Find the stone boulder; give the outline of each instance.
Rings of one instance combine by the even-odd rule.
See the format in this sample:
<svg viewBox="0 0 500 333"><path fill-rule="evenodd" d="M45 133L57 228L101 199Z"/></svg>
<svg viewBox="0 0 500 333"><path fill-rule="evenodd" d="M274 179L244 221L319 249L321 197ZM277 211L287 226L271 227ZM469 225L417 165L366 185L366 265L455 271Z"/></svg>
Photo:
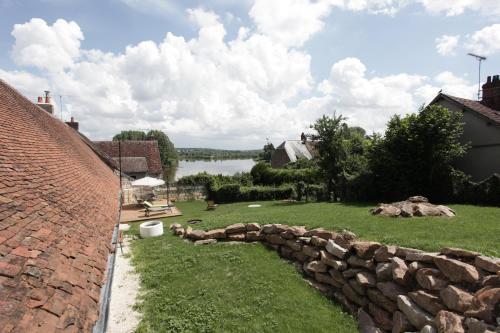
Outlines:
<svg viewBox="0 0 500 333"><path fill-rule="evenodd" d="M465 331L463 325L463 318L459 315L449 311L441 310L436 317L436 321L438 332L443 333L464 333Z"/></svg>
<svg viewBox="0 0 500 333"><path fill-rule="evenodd" d="M420 330L425 326L434 324L434 318L415 304L408 296L400 295L397 298L397 304L400 311L404 313L410 322L415 327Z"/></svg>
<svg viewBox="0 0 500 333"><path fill-rule="evenodd" d="M481 319L489 323L493 323L500 312L500 288L494 288L486 287L476 292L472 301L472 304L469 310L465 312L465 316Z"/></svg>
<svg viewBox="0 0 500 333"><path fill-rule="evenodd" d="M466 311L471 307L473 299L473 295L462 289L452 285L450 285L440 291L440 295L443 302L449 309L462 313Z"/></svg>
<svg viewBox="0 0 500 333"><path fill-rule="evenodd" d="M447 278L453 282L465 282L474 283L479 280L479 273L477 269L473 266L460 261L455 259L451 259L447 257L443 256L439 256L434 258L434 262L440 270Z"/></svg>
<svg viewBox="0 0 500 333"><path fill-rule="evenodd" d="M372 209L369 211L374 215L379 215L391 217L409 217L436 216L451 217L455 216L455 212L449 207L441 205L436 205L429 203L427 198L420 196L413 196L404 201L396 202L388 204L383 203Z"/></svg>
<svg viewBox="0 0 500 333"><path fill-rule="evenodd" d="M245 224L241 223L235 223L237 224L233 224L226 227L225 230L227 234L231 234L244 232L246 231L246 227Z"/></svg>

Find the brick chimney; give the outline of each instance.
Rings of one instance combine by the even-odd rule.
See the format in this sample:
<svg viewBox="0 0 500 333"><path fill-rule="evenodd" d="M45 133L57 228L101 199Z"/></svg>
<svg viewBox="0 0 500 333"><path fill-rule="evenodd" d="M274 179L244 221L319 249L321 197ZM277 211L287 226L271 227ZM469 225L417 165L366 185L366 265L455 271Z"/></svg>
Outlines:
<svg viewBox="0 0 500 333"><path fill-rule="evenodd" d="M53 114L54 112L54 107L52 103L51 102L50 91L45 91L45 100L43 97L39 96L38 98L37 105L42 108L50 114Z"/></svg>
<svg viewBox="0 0 500 333"><path fill-rule="evenodd" d="M79 122L75 122L74 119L74 117L71 117L71 120L69 122L65 122L66 124L77 131L79 130Z"/></svg>
<svg viewBox="0 0 500 333"><path fill-rule="evenodd" d="M493 76L487 76L487 82L482 86L483 92L482 99L481 103L491 108L492 109L500 111L500 79L498 74Z"/></svg>

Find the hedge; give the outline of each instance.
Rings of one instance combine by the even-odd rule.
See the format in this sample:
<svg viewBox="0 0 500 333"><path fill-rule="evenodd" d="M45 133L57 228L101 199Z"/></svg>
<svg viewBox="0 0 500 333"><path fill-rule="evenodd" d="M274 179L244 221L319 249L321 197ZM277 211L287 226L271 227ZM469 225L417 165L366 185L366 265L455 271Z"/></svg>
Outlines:
<svg viewBox="0 0 500 333"><path fill-rule="evenodd" d="M301 181L308 183L315 183L321 180L320 170L315 168L295 169L274 169L267 163L263 162L259 162L252 168L251 173L254 185L280 185L290 183L295 183Z"/></svg>
<svg viewBox="0 0 500 333"><path fill-rule="evenodd" d="M294 197L294 190L292 185L283 185L278 187L266 186L242 186L238 184L225 184L216 189L212 189L209 194L210 198L218 203L227 203L243 201L254 201L275 200L288 199Z"/></svg>

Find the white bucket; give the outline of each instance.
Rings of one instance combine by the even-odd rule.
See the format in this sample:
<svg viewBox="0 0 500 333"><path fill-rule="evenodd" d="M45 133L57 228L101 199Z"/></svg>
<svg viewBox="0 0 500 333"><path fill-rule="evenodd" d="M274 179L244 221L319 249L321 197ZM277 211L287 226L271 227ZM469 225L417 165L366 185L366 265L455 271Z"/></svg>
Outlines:
<svg viewBox="0 0 500 333"><path fill-rule="evenodd" d="M155 220L153 221L148 221L140 224L140 235L142 238L146 238L155 237L163 235L163 224L161 221Z"/></svg>

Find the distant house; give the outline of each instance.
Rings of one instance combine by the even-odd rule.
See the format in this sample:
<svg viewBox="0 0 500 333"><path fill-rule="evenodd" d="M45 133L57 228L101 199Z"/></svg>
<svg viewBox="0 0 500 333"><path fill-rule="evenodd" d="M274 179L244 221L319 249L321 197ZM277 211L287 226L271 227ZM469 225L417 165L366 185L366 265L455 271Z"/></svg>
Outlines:
<svg viewBox="0 0 500 333"><path fill-rule="evenodd" d="M100 314L100 308L103 304L106 277L113 233L119 217L119 179L115 172L79 133L54 117L49 106L42 108L32 103L13 88L0 79L0 331L5 332L91 332Z"/></svg>
<svg viewBox="0 0 500 333"><path fill-rule="evenodd" d="M159 178L163 178L163 172L161 160L157 141L153 140L149 141L121 141L121 153L122 159L121 164L122 172L135 179L144 178L142 177L149 176ZM119 167L119 145L118 141L93 141L94 145L105 154L112 158L115 163L116 167Z"/></svg>
<svg viewBox="0 0 500 333"><path fill-rule="evenodd" d="M448 95L443 93L439 93L430 104L436 104L447 108L452 111L463 113L464 130L462 141L470 143L471 147L465 156L456 161L456 167L471 176L473 180L478 181L482 180L490 176L494 173L500 173L500 80L498 74L493 77L489 76L486 83L482 86L483 94L481 101L472 100Z"/></svg>
<svg viewBox="0 0 500 333"><path fill-rule="evenodd" d="M286 140L275 149L272 154L271 159L271 166L274 168L280 168L284 167L287 163L294 162L301 158L305 159L310 160L317 157L317 153L314 142L305 140Z"/></svg>

